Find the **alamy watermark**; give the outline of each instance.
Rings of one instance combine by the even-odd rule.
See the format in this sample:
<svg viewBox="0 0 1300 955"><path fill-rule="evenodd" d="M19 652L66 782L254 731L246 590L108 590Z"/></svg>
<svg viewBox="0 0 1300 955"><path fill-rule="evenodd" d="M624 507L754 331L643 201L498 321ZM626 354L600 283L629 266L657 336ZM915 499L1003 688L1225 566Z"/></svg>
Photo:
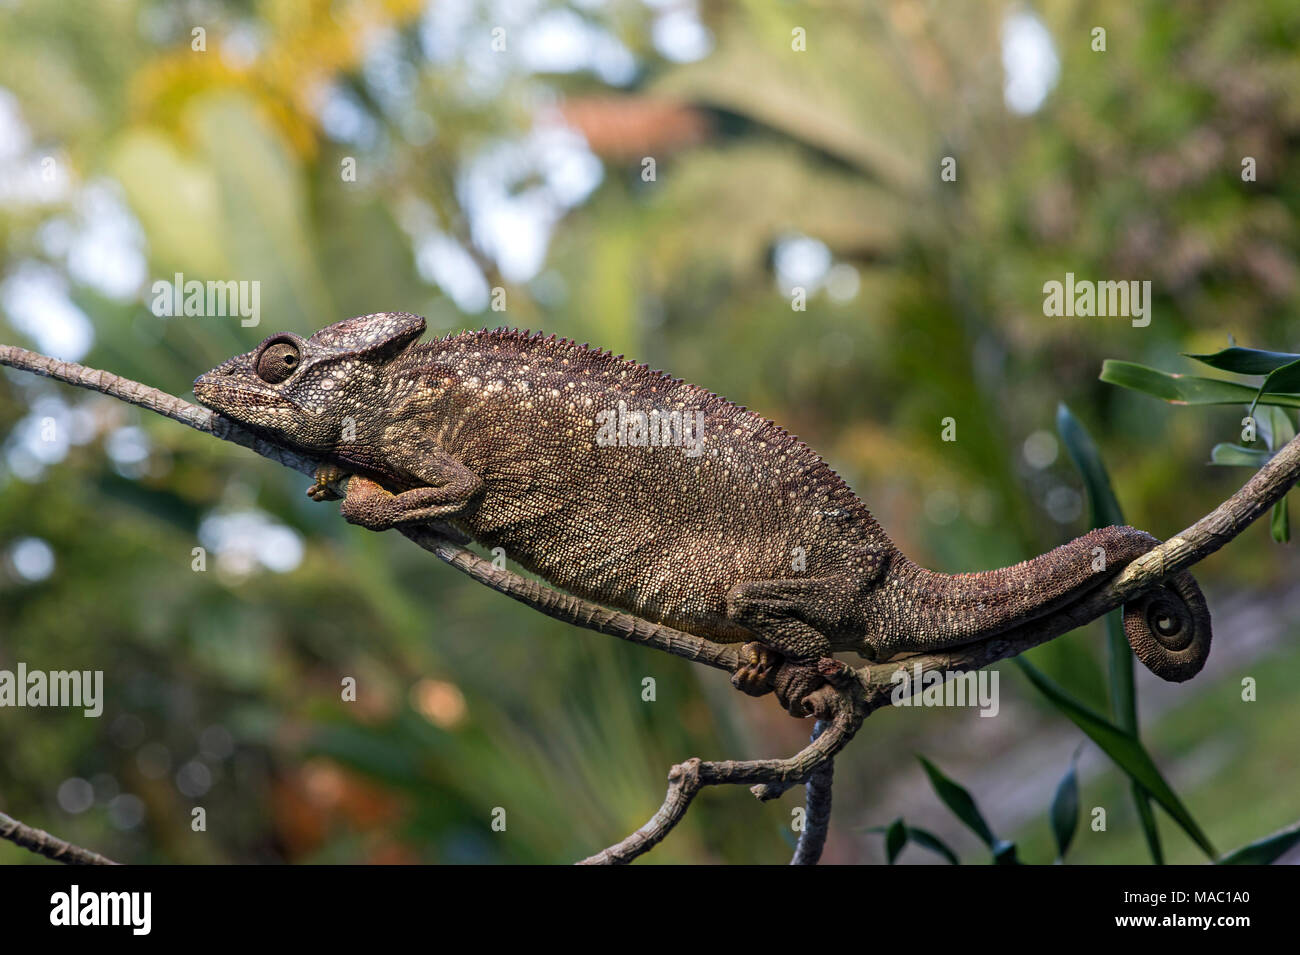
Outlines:
<svg viewBox="0 0 1300 955"><path fill-rule="evenodd" d="M980 708L979 717L995 717L999 711L999 670L956 671L924 670L918 662L910 674L904 667L891 674L891 682L896 684L891 694L891 705L904 707L917 706L950 707L968 706Z"/></svg>
<svg viewBox="0 0 1300 955"><path fill-rule="evenodd" d="M256 327L260 322L260 280L207 281L185 280L183 273L175 273L172 281L162 280L155 281L152 286L153 299L150 310L158 317L239 317L243 327Z"/></svg>
<svg viewBox="0 0 1300 955"><path fill-rule="evenodd" d="M18 662L17 671L0 670L0 707L81 707L86 717L100 717L103 709L103 671L63 671L28 670L26 663Z"/></svg>
<svg viewBox="0 0 1300 955"><path fill-rule="evenodd" d="M626 402L620 400L615 409L604 409L595 414L597 425L596 444L601 447L681 447L687 457L696 457L702 454L704 415L701 410L689 411L652 409L648 411L629 411Z"/></svg>
<svg viewBox="0 0 1300 955"><path fill-rule="evenodd" d="M51 926L111 926L129 927L136 936L151 934L152 893L148 891L106 891L82 890L78 884L72 884L67 892L55 892L50 896L51 908L49 919Z"/></svg>
<svg viewBox="0 0 1300 955"><path fill-rule="evenodd" d="M1129 317L1133 327L1147 327L1151 319L1151 280L1109 281L1076 280L1073 272L1066 272L1065 281L1050 280L1044 284L1044 315L1051 317Z"/></svg>

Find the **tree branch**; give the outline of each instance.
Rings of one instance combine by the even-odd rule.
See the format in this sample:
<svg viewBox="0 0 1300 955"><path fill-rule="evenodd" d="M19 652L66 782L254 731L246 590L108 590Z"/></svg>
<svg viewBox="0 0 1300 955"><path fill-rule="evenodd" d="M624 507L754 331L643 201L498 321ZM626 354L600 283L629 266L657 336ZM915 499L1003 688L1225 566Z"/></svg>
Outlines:
<svg viewBox="0 0 1300 955"><path fill-rule="evenodd" d="M656 649L733 673L739 666L738 649L733 645L724 645L577 598L503 568L499 568L462 545L426 527L398 528L411 541L470 577L555 619ZM284 449L217 413L138 382L75 363L58 360L16 346L0 345L0 363L104 394L168 417L196 430L239 445L295 471L313 477L322 459Z"/></svg>
<svg viewBox="0 0 1300 955"><path fill-rule="evenodd" d="M815 735L809 746L789 759L707 762L694 758L671 768L666 798L660 808L645 825L620 842L584 860L579 864L596 865L625 864L653 848L681 821L694 798L704 787L718 785L754 784L750 791L761 800L772 798L793 785L824 773L827 786L826 815L829 819L829 768L834 757L856 733L865 714L861 701L861 686L855 684L838 690L828 685L818 690L831 714L825 731ZM806 865L816 861L811 840L806 850ZM825 824L819 837L814 833L813 840L824 840ZM797 849L795 861L804 864ZM815 851L818 857L822 846L818 844ZM805 846L801 836L800 850Z"/></svg>
<svg viewBox="0 0 1300 955"><path fill-rule="evenodd" d="M831 811L834 762L829 759L809 776L805 785L805 813L804 826L790 865L816 865L820 860L827 838ZM811 738L814 743L830 724L823 720L817 720Z"/></svg>
<svg viewBox="0 0 1300 955"><path fill-rule="evenodd" d="M626 863L652 848L679 822L697 793L706 786L750 783L759 800L776 798L794 785L807 784L808 816L793 862L816 862L824 843L830 803L831 761L857 731L866 715L889 702L898 683L894 675L917 667L946 674L979 669L1065 634L1121 606L1125 601L1215 552L1256 520L1300 480L1300 436L1287 444L1234 495L1198 522L1129 564L1110 582L1075 603L989 639L945 651L897 658L852 670L814 693L819 717L829 717L828 726L809 746L790 759L710 762L692 759L673 767L665 802L648 823L623 841L584 861L591 863ZM491 563L460 544L428 527L402 528L403 535L468 576L551 617L730 672L740 666L737 649L579 599ZM12 346L0 345L0 363L109 395L163 415L202 432L236 443L291 469L313 476L320 460L280 448L218 414L128 379ZM46 833L39 835L65 847Z"/></svg>
<svg viewBox="0 0 1300 955"><path fill-rule="evenodd" d="M71 865L118 865L113 860L94 852L62 840L43 830L27 826L0 811L0 837L34 853Z"/></svg>
<svg viewBox="0 0 1300 955"><path fill-rule="evenodd" d="M910 671L919 664L925 673L932 670L956 672L975 670L1016 655L1080 627L1123 605L1127 600L1196 563L1225 545L1279 501L1300 479L1300 436L1289 442L1237 492L1196 523L1130 563L1113 580L1074 603L987 640L946 650L896 659L870 667L866 704L871 711L889 702L898 681L895 675L901 670Z"/></svg>

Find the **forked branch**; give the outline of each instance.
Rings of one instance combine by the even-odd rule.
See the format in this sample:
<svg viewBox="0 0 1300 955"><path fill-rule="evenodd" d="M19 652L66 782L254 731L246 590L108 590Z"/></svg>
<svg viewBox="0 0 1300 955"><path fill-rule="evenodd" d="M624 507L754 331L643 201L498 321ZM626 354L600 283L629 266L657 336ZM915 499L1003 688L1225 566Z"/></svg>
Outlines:
<svg viewBox="0 0 1300 955"><path fill-rule="evenodd" d="M959 672L979 669L1072 631L1122 605L1128 599L1192 565L1222 547L1263 514L1300 480L1300 437L1288 443L1235 494L1205 517L1127 566L1115 579L1077 602L993 638L941 652L921 654L847 671L847 677L816 692L818 716L828 720L827 728L808 747L790 759L708 762L692 759L673 768L666 800L648 824L621 842L584 861L591 863L627 862L652 848L677 824L700 789L710 785L750 784L758 799L772 799L798 784L808 784L808 821L794 862L816 861L821 850L829 808L831 762L872 711L888 703L897 685L894 673L920 666L923 671ZM494 565L456 541L424 526L401 530L412 541L470 577L553 618L734 673L740 664L737 649L586 601ZM236 443L291 469L313 477L320 460L280 448L218 414L135 381L12 346L0 345L0 363L115 397L173 419L199 431ZM6 817L0 819L35 833ZM0 824L0 836L12 838Z"/></svg>

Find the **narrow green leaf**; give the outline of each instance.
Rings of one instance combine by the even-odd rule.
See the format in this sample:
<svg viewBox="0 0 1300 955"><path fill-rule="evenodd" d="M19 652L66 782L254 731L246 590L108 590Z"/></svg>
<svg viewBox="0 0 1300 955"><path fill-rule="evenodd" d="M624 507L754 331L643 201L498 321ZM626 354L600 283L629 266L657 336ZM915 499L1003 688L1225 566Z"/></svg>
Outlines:
<svg viewBox="0 0 1300 955"><path fill-rule="evenodd" d="M1262 438L1267 448L1275 453L1296 436L1295 427L1292 423L1288 412L1284 409L1276 407L1267 407L1257 420L1258 435Z"/></svg>
<svg viewBox="0 0 1300 955"><path fill-rule="evenodd" d="M1096 527L1124 524L1124 519L1108 474L1095 443L1086 429L1065 404L1060 403L1057 410L1057 427L1071 459L1080 472L1087 490L1092 524Z"/></svg>
<svg viewBox="0 0 1300 955"><path fill-rule="evenodd" d="M998 841L988 826L970 794L966 789L945 775L926 758L917 755L936 793L948 808L992 850Z"/></svg>
<svg viewBox="0 0 1300 955"><path fill-rule="evenodd" d="M1269 407L1258 417L1258 430L1267 447L1274 453L1296 437L1296 430L1289 413L1281 408ZM1273 541L1280 543L1287 543L1291 540L1288 498L1284 497L1275 503L1271 512L1270 531Z"/></svg>
<svg viewBox="0 0 1300 955"><path fill-rule="evenodd" d="M1288 502L1285 497L1275 503L1271 511L1270 531L1272 538L1275 542L1284 544L1290 541L1290 534Z"/></svg>
<svg viewBox="0 0 1300 955"><path fill-rule="evenodd" d="M870 826L864 831L885 835L887 856L889 864L893 864L905 845L896 843L898 831L902 832L905 841L909 841L941 856L950 864L959 866L960 862L954 851L934 834L926 830L906 825L900 816L888 826Z"/></svg>
<svg viewBox="0 0 1300 955"><path fill-rule="evenodd" d="M1074 698L1020 656L1015 661L1033 684L1092 739L1127 774L1144 788L1170 815L1212 860L1217 854L1206 836L1165 780L1140 741Z"/></svg>
<svg viewBox="0 0 1300 955"><path fill-rule="evenodd" d="M952 865L960 865L959 860L955 853L940 839L928 831L914 827L908 826L907 833L909 840L943 857Z"/></svg>
<svg viewBox="0 0 1300 955"><path fill-rule="evenodd" d="M1261 392L1270 393L1294 393L1300 390L1300 356L1297 359L1270 372L1260 388Z"/></svg>
<svg viewBox="0 0 1300 955"><path fill-rule="evenodd" d="M1218 860L1218 865L1266 865L1271 864L1293 847L1300 843L1300 822L1276 833L1237 849Z"/></svg>
<svg viewBox="0 0 1300 955"><path fill-rule="evenodd" d="M1110 359L1104 362L1100 380L1151 395L1172 403L1189 405L1240 404L1251 405L1255 403L1288 407L1300 407L1300 395L1272 394L1260 394L1258 389L1233 382L1168 373L1135 363Z"/></svg>
<svg viewBox="0 0 1300 955"><path fill-rule="evenodd" d="M1059 782L1053 797L1050 809L1050 820L1058 851L1058 859L1063 861L1077 829L1079 809L1079 793L1076 766L1078 749L1070 760L1066 773Z"/></svg>
<svg viewBox="0 0 1300 955"><path fill-rule="evenodd" d="M1152 860L1154 865L1164 865L1164 856L1150 795L1136 780L1130 780L1130 787L1138 813L1139 819Z"/></svg>
<svg viewBox="0 0 1300 955"><path fill-rule="evenodd" d="M1065 404L1059 404L1057 415L1057 426L1070 456L1084 479L1090 505L1090 519L1093 527L1126 524L1125 520L1100 453L1086 429ZM1139 735L1133 655L1123 629L1121 609L1116 609L1105 616L1111 712L1116 724L1135 737ZM1157 865L1161 863L1163 854L1148 795L1134 782L1132 792L1147 844Z"/></svg>
<svg viewBox="0 0 1300 955"><path fill-rule="evenodd" d="M1254 414L1256 405L1261 403L1264 395L1295 392L1300 389L1300 359L1281 367L1268 374L1260 386L1250 406L1250 413Z"/></svg>
<svg viewBox="0 0 1300 955"><path fill-rule="evenodd" d="M1264 449L1253 449L1230 443L1219 443L1214 446L1211 453L1211 463L1215 465L1228 466L1244 466L1254 468L1262 467L1268 461L1271 456L1270 452Z"/></svg>
<svg viewBox="0 0 1300 955"><path fill-rule="evenodd" d="M1224 371L1252 375L1266 375L1278 368L1300 359L1300 354L1274 352L1241 347L1231 347L1212 354L1186 354L1187 357Z"/></svg>
<svg viewBox="0 0 1300 955"><path fill-rule="evenodd" d="M901 817L894 820L888 827L885 834L886 851L888 864L893 865L907 842L907 832L903 821Z"/></svg>

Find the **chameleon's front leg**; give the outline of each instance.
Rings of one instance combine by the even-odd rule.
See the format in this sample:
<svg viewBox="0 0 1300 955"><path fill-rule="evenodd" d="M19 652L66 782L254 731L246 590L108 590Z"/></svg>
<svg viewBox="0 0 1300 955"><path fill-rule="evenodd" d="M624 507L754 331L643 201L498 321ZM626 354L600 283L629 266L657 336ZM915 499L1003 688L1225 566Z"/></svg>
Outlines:
<svg viewBox="0 0 1300 955"><path fill-rule="evenodd" d="M343 498L331 485L349 477L349 472L333 464L321 464L316 470L313 483L307 490L307 494L313 501L322 502L337 500Z"/></svg>
<svg viewBox="0 0 1300 955"><path fill-rule="evenodd" d="M426 484L395 494L373 481L332 464L323 465L317 469L315 482L308 490L308 495L319 502L340 497L329 485L348 476L341 512L347 522L378 531L405 524L439 522L460 512L482 492L483 482L477 474L448 455L440 455L435 466L419 476Z"/></svg>
<svg viewBox="0 0 1300 955"><path fill-rule="evenodd" d="M381 531L403 524L436 522L455 515L464 509L481 486L481 481L472 473L467 477L445 485L420 487L394 494L373 481L356 474L349 479L341 509L342 516L349 522L372 530Z"/></svg>

